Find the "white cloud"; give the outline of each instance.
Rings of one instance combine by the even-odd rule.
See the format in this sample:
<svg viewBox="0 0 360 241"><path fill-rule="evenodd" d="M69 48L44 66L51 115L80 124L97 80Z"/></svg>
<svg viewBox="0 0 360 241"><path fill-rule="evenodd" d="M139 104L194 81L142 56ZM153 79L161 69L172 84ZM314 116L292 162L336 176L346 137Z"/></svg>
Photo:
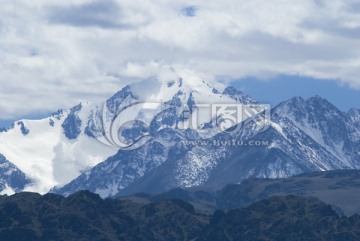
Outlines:
<svg viewBox="0 0 360 241"><path fill-rule="evenodd" d="M326 79L337 79L356 88L360 88L360 30L360 5L357 0L275 0L271 1L259 0L247 1L243 0L169 1L165 0L103 1L76 0L72 1L38 0L34 1L18 0L4 0L0 9L0 118L15 118L34 112L48 111L71 106L82 100L100 101L110 95L126 83L155 74L164 65L181 66L210 79L220 76L234 79L249 75L265 78L278 74L297 74Z"/></svg>

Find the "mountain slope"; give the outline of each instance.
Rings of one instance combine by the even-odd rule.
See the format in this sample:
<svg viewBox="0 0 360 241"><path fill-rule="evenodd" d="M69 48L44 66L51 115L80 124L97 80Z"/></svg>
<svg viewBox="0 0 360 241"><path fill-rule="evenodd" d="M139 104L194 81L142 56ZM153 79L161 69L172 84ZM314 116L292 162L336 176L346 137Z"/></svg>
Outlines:
<svg viewBox="0 0 360 241"><path fill-rule="evenodd" d="M355 214L360 214L359 190L360 188L360 170L338 170L331 171L301 174L293 177L282 179L268 179L252 178L245 180L240 184L229 184L217 193L217 208L224 209L230 209L246 207L251 204L261 200L274 196L280 196L293 195L305 197L312 197L317 198L326 203L336 207L336 210L348 216Z"/></svg>
<svg viewBox="0 0 360 241"><path fill-rule="evenodd" d="M6 160L4 156L0 154L0 195L4 194L8 194L9 195L20 191L24 189L27 184L28 186L31 182L30 180L26 178L25 174L23 173L11 163L7 160Z"/></svg>
<svg viewBox="0 0 360 241"><path fill-rule="evenodd" d="M348 118L350 121L350 127L353 126L355 127L350 133L352 140L355 141L359 142L360 140L360 109L350 109L346 114Z"/></svg>
<svg viewBox="0 0 360 241"><path fill-rule="evenodd" d="M8 197L4 196L0 197L0 240L33 240L74 240L78 241L87 240L132 240L136 241L147 240L193 240L207 223L209 218L204 215L195 214L192 206L180 200L169 200L143 205L126 200L122 201L109 199L103 200L96 194L84 191L76 193L66 198L52 194L47 194L43 196L33 193L21 193Z"/></svg>
<svg viewBox="0 0 360 241"><path fill-rule="evenodd" d="M239 184L229 184L224 187L214 186L202 186L186 188L177 188L158 194L139 193L122 196L120 195L115 198L123 199L127 199L142 203L171 199L180 199L194 205L195 209L204 212L212 214L215 209L227 210L247 207L256 202L275 196L284 196L293 195L306 198L316 198L323 202L332 206L339 214L349 216L356 214L360 214L360 170L335 170L329 171L305 173L287 178L250 178L243 181Z"/></svg>
<svg viewBox="0 0 360 241"><path fill-rule="evenodd" d="M231 210L226 213L222 211L217 211L212 215L206 215L196 212L191 204L177 199L156 201L144 204L130 200L102 199L97 195L83 190L66 198L52 194L41 195L33 193L23 193L0 197L0 234L1 240L55 240L81 241L86 240L127 240L131 241L154 240L183 240L212 241L235 240L315 240L337 241L346 240L360 240L360 216L341 217L330 206L316 199L307 199L294 196L274 197L255 203L245 208Z"/></svg>
<svg viewBox="0 0 360 241"><path fill-rule="evenodd" d="M25 174L32 182L25 190L46 193L55 185L63 185L78 176L81 172L94 166L116 152L113 148L105 146L98 141L84 134L85 124L89 109L93 108L91 104L81 104L69 110L61 110L47 118L39 120L23 120L15 122L13 127L0 134L0 151L5 157Z"/></svg>
<svg viewBox="0 0 360 241"><path fill-rule="evenodd" d="M306 199L293 196L287 196L285 197L273 197L253 204L246 208L231 210L225 214L222 212L215 213L209 226L197 240L217 241L224 240L308 240L338 241L341 240L360 240L360 233L358 227L360 220L358 214L348 218L340 218L331 207L315 199Z"/></svg>

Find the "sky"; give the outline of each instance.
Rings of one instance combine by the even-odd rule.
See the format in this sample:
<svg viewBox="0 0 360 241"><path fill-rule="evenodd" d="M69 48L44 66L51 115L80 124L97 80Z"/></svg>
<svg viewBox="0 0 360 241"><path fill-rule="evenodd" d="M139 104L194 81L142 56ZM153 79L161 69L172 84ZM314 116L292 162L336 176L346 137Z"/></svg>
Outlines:
<svg viewBox="0 0 360 241"><path fill-rule="evenodd" d="M155 75L164 65L188 69L206 80L223 82L236 86L258 99L275 104L287 98L300 95L306 97L318 94L328 99L344 111L352 107L360 108L360 2L356 0L225 0L221 1L209 0L185 1L149 0L74 0L70 1L40 0L2 0L0 11L0 127L20 118L37 118L62 108L69 108L82 101L102 101L126 84Z"/></svg>

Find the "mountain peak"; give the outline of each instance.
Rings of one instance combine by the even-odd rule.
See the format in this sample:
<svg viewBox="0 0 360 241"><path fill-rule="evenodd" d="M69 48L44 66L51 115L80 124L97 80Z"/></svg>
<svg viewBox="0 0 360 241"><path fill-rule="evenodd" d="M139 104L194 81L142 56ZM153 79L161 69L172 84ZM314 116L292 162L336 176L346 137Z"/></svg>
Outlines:
<svg viewBox="0 0 360 241"><path fill-rule="evenodd" d="M220 92L216 89L212 83L207 82L197 75L192 72L188 70L179 70L172 68L165 68L155 76L149 78L142 81L130 84L129 88L134 95L140 97L141 101L158 102L165 102L170 100L175 94L181 91L187 99L190 95L190 93L197 93L198 97L202 100L206 103L205 100L208 100L208 97L214 95L220 95Z"/></svg>
<svg viewBox="0 0 360 241"><path fill-rule="evenodd" d="M302 115L302 113L305 113L306 109L306 102L302 97L298 96L282 102L275 107L274 106L273 112L274 116L282 116L280 117L289 116L298 116L298 117Z"/></svg>
<svg viewBox="0 0 360 241"><path fill-rule="evenodd" d="M295 96L297 97L294 97L284 102L285 103L287 103L293 106L304 105L306 101L300 96Z"/></svg>
<svg viewBox="0 0 360 241"><path fill-rule="evenodd" d="M326 99L317 95L315 96L310 98L306 100L307 106L307 111L317 113L317 115L321 115L325 118L327 119L331 119L336 116L338 116L336 118L345 114L341 111L334 105Z"/></svg>
<svg viewBox="0 0 360 241"><path fill-rule="evenodd" d="M292 113L296 112L300 114L299 112L303 113L311 111L311 112L315 111L319 113L324 113L335 112L341 115L341 111L335 106L326 99L318 95L317 95L306 99L306 100L299 96L295 97L292 98L279 104L279 105L275 107L275 110L279 111L280 109L284 109L281 111L285 111L289 113L294 112Z"/></svg>
<svg viewBox="0 0 360 241"><path fill-rule="evenodd" d="M307 103L312 104L324 104L333 106L328 100L318 95L314 95L316 96L311 97L306 100Z"/></svg>

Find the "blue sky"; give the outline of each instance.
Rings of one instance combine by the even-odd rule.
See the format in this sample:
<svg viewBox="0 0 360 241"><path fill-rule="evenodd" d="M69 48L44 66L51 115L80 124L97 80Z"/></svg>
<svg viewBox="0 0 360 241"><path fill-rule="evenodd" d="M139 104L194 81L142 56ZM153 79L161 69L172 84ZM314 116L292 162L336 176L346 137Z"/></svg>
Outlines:
<svg viewBox="0 0 360 241"><path fill-rule="evenodd" d="M26 0L3 0L0 11L0 126L4 125L4 121L44 116L60 108L69 108L82 101L100 102L128 83L155 76L164 65L188 70L210 82L220 76L259 100L274 104L293 96L309 97L317 94L326 98L343 110L353 107L359 108L360 70L360 2L356 0L251 0L200 0L196 1L186 0L171 1L165 0L134 0L130 1L116 0L38 0L34 2Z"/></svg>
<svg viewBox="0 0 360 241"><path fill-rule="evenodd" d="M293 76L282 75L269 80L262 80L255 78L248 77L231 83L236 87L243 91L262 103L267 103L273 106L283 101L296 96L300 96L304 98L308 98L317 95L327 99L342 111L347 111L352 108L356 108L360 109L360 90L352 88L345 84L339 84L338 81L320 80L307 77Z"/></svg>

